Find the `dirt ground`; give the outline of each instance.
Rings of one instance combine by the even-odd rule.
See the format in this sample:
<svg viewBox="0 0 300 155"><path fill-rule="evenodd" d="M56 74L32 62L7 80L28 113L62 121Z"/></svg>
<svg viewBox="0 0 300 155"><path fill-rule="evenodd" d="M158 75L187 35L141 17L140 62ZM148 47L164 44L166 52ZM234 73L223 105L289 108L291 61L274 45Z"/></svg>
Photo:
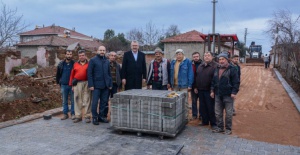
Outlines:
<svg viewBox="0 0 300 155"><path fill-rule="evenodd" d="M35 77L23 76L12 76L0 75L0 84L9 87L19 87L22 92L25 96L12 101L0 102L0 122L9 121L7 120L17 119L24 116L36 113L44 112L44 111L59 107L61 106L61 98L59 86L55 84L54 78L48 78L40 80L35 80L35 78L39 78L43 77L52 76L56 73L55 71L55 67L51 67L47 68L43 68L39 69Z"/></svg>
<svg viewBox="0 0 300 155"><path fill-rule="evenodd" d="M288 145L300 146L300 115L299 113L281 84L274 75L271 69L264 69L263 66L241 66L242 70L240 90L238 94L235 102L236 116L233 116L233 135L243 138L254 140L267 142ZM189 125L195 126L201 121L197 120L192 120Z"/></svg>

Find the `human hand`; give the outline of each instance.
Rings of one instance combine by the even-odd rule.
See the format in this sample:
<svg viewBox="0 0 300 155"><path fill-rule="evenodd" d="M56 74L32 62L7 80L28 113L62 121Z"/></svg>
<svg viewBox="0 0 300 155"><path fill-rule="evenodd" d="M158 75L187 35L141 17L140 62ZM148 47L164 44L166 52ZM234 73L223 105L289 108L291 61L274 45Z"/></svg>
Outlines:
<svg viewBox="0 0 300 155"><path fill-rule="evenodd" d="M211 98L214 98L214 92L211 92L210 95Z"/></svg>
<svg viewBox="0 0 300 155"><path fill-rule="evenodd" d="M197 94L198 94L198 89L196 88L194 88L194 93Z"/></svg>
<svg viewBox="0 0 300 155"><path fill-rule="evenodd" d="M234 99L236 98L236 95L235 94L231 94L231 98Z"/></svg>
<svg viewBox="0 0 300 155"><path fill-rule="evenodd" d="M122 84L125 85L126 85L126 79L122 79Z"/></svg>

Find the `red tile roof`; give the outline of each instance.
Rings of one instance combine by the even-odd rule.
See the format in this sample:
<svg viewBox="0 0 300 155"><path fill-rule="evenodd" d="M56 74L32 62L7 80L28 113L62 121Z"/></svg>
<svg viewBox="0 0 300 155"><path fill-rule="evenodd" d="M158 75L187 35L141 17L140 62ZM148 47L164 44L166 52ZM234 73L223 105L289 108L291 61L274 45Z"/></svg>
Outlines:
<svg viewBox="0 0 300 155"><path fill-rule="evenodd" d="M225 42L238 41L238 38L236 34L220 34L220 38L221 42ZM203 34L201 35L202 39L206 39L207 36L208 38L208 35L207 34ZM214 37L210 36L210 40L212 41L213 39L212 38Z"/></svg>
<svg viewBox="0 0 300 155"><path fill-rule="evenodd" d="M201 35L205 35L195 30L193 30L182 34L181 34L162 40L163 43L173 43L171 42L175 43L176 41L176 43L189 42L204 42L203 38L199 36Z"/></svg>
<svg viewBox="0 0 300 155"><path fill-rule="evenodd" d="M47 27L37 28L33 30L25 32L19 34L20 36L33 35L49 35L53 34L60 35L64 35L64 31L67 30L71 31L70 32L70 35L73 36L87 38L91 38L91 37L77 32L63 27L57 26L49 26Z"/></svg>
<svg viewBox="0 0 300 155"><path fill-rule="evenodd" d="M55 36L51 36L44 38L27 42L25 42L17 44L17 46L55 46L60 47L58 46L66 47L74 43L79 42L80 45L86 49L94 50L98 48L100 45L104 45L99 41L94 40L92 41L88 40L84 40L72 38L67 38Z"/></svg>

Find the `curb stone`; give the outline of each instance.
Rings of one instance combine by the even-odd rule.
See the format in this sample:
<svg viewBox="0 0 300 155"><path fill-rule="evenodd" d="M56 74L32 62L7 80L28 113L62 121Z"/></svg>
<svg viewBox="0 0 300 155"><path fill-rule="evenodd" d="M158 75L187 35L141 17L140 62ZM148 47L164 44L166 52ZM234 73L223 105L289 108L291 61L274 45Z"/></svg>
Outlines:
<svg viewBox="0 0 300 155"><path fill-rule="evenodd" d="M298 95L286 81L282 76L279 71L275 68L274 67L274 71L276 75L276 76L281 83L291 99L296 107L299 113L300 113L300 97Z"/></svg>
<svg viewBox="0 0 300 155"><path fill-rule="evenodd" d="M44 117L42 116L46 114L51 114L52 116L61 114L62 113L62 109L61 107L59 108L53 109L45 111L46 112L38 113L22 117L19 119L12 120L0 123L0 129L15 125L31 121L37 119Z"/></svg>

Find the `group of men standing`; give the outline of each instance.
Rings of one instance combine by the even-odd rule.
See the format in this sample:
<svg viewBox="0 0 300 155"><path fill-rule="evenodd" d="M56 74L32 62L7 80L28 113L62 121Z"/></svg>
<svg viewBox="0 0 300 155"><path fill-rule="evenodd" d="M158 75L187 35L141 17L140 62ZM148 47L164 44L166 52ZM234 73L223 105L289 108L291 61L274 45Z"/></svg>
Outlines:
<svg viewBox="0 0 300 155"><path fill-rule="evenodd" d="M144 53L138 51L138 42L134 41L131 44L132 50L124 54L123 63L123 70L121 67L116 61L116 52L109 52L109 60L105 57L106 51L105 46L100 46L97 51L97 55L92 58L88 61L85 50L78 50L78 57L79 59L76 63L72 58L72 51L66 51L64 60L60 62L57 68L56 78L56 82L60 85L63 102L63 116L60 120L65 120L69 118L68 114L70 110L71 117L74 123L81 122L82 120L82 112L83 110L85 121L86 123L90 123L92 118L93 125L99 125L99 122L108 123L107 117L108 113L108 103L109 97L112 97L122 86L122 82L125 86L125 90L134 89L142 89L142 77L144 82L146 79L146 65ZM69 109L68 102L69 96L71 103L71 109Z"/></svg>
<svg viewBox="0 0 300 155"><path fill-rule="evenodd" d="M213 60L213 54L205 51L203 61L200 58L200 53L196 52L192 53L193 62L184 56L185 52L181 49L177 49L175 53L176 55L174 59L170 61L163 57L163 51L159 48L155 48L155 58L150 63L147 77L145 53L139 51L139 45L137 41L131 41L131 51L125 52L123 58L122 67L116 61L116 52L109 52L109 60L105 57L106 50L104 46L100 46L97 51L97 55L92 58L88 62L84 49L78 52L79 59L76 63L72 59L72 52L67 50L65 60L61 61L58 66L56 79L58 84L60 84L63 101L63 110L64 116L60 119L64 120L69 118L68 114L69 110L68 103L68 95L70 95L71 105L71 116L75 123L82 121L82 110L84 107L84 115L86 124L92 121L94 125L99 125L99 122L108 123L107 117L108 111L108 101L124 84L125 90L136 89L141 89L143 84L146 83L148 89L158 90L191 91L192 99L192 115L194 119L198 118L202 118L201 126L210 125L214 132L223 132L226 134L231 134L233 107L234 100L239 90L240 78L240 69L237 63L239 61L232 61L231 65L227 53L218 54L218 63ZM225 122L225 129L224 131L223 113L224 109L226 113ZM198 98L200 102L199 111L197 104Z"/></svg>

